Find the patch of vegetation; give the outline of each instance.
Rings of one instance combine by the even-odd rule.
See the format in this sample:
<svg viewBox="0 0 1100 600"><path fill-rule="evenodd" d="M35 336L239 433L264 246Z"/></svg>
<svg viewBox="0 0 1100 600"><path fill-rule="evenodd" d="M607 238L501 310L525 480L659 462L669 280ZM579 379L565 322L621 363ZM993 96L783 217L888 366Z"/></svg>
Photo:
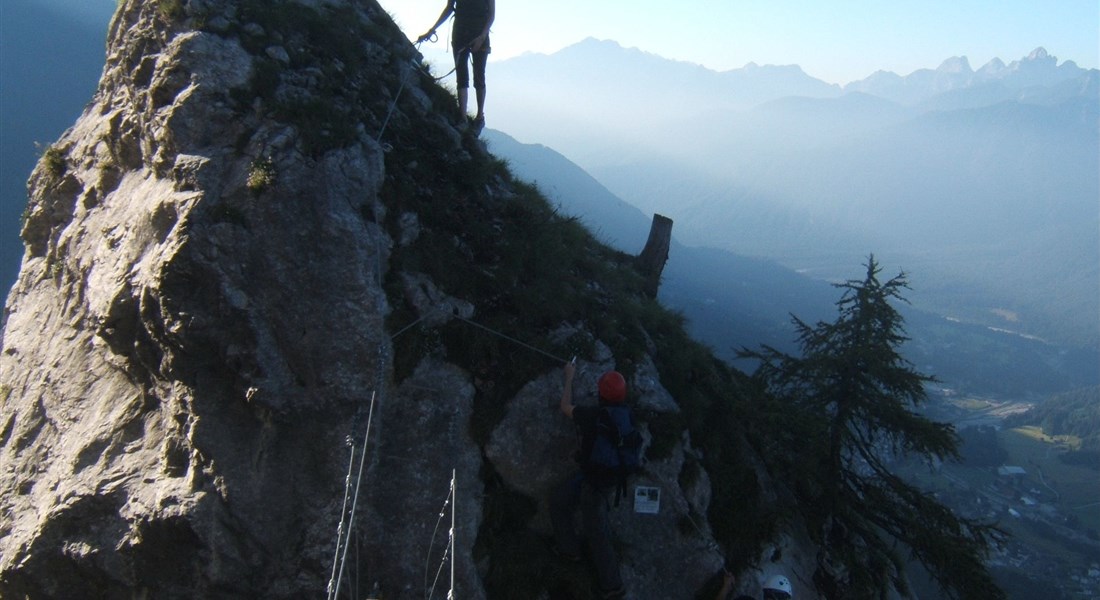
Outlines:
<svg viewBox="0 0 1100 600"><path fill-rule="evenodd" d="M1046 433L1042 427L1034 426L1022 426L1013 429L1018 433L1039 442L1045 443L1062 445L1071 449L1076 449L1080 447L1082 441L1077 436L1069 435L1050 435Z"/></svg>
<svg viewBox="0 0 1100 600"><path fill-rule="evenodd" d="M164 18L170 20L178 19L184 15L183 0L156 0L156 7L159 14Z"/></svg>
<svg viewBox="0 0 1100 600"><path fill-rule="evenodd" d="M246 187L254 194L258 194L273 187L277 178L277 172L274 164L271 159L266 157L254 160L252 163L246 181Z"/></svg>
<svg viewBox="0 0 1100 600"><path fill-rule="evenodd" d="M48 173L55 178L60 178L68 170L68 162L66 154L62 148L55 144L51 144L41 149L40 157Z"/></svg>
<svg viewBox="0 0 1100 600"><path fill-rule="evenodd" d="M963 399L952 400L948 400L948 403L962 410L974 412L985 410L995 407L996 403L988 399L972 398L961 398Z"/></svg>
<svg viewBox="0 0 1100 600"><path fill-rule="evenodd" d="M61 278L65 271L65 266L62 260L56 256L52 255L47 259L46 271L49 277L56 280Z"/></svg>

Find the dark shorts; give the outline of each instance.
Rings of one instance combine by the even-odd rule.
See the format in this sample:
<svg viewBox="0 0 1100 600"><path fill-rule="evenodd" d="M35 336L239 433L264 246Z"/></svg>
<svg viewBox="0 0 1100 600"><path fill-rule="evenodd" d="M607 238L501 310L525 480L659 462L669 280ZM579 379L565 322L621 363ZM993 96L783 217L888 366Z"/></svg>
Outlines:
<svg viewBox="0 0 1100 600"><path fill-rule="evenodd" d="M457 88L462 89L470 87L469 63L472 55L474 85L475 89L485 89L485 71L488 55L491 51L489 35L487 35L483 43L476 53L470 50L470 44L481 32L484 27L484 21L478 21L471 23L456 19L452 33L452 43L455 66Z"/></svg>
<svg viewBox="0 0 1100 600"><path fill-rule="evenodd" d="M485 24L485 18L467 19L461 19L456 17L452 31L452 46L455 54L464 49L468 48L474 39L483 31ZM487 53L491 51L489 38L488 34L478 53Z"/></svg>

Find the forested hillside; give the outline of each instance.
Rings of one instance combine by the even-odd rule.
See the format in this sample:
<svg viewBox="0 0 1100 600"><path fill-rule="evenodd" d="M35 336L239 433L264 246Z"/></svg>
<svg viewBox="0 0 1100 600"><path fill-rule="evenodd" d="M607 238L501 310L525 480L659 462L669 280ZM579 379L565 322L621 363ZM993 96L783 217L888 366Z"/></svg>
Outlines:
<svg viewBox="0 0 1100 600"><path fill-rule="evenodd" d="M1080 450L1100 451L1100 387L1092 387L1057 395L1027 412L1007 419L1005 424L1010 427L1029 426L1037 426L1042 428L1044 433L1053 436L1074 436L1081 439Z"/></svg>

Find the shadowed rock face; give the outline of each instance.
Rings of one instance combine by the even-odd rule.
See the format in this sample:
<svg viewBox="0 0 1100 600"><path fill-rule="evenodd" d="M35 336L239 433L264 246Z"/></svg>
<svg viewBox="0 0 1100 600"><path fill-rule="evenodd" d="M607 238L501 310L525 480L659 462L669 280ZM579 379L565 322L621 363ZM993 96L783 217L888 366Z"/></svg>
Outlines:
<svg viewBox="0 0 1100 600"><path fill-rule="evenodd" d="M551 487L571 469L572 432L555 407L561 385L555 365L510 397L486 444L470 434L477 388L461 357L429 352L395 382L392 316L395 301L427 327L486 314L466 299L449 296L424 275L391 265L395 250L425 234L424 218L394 206L396 193L383 193L386 178L417 167L414 161L390 165L386 154L400 140L377 141L400 88L398 127L433 137L437 154L476 163L490 161L480 144L456 128L455 112L433 105L429 80L411 71L415 52L374 1L276 2L193 0L185 4L128 1L112 21L106 69L94 99L33 172L21 275L6 303L0 353L0 596L40 598L319 597L332 575L351 457L369 440L349 571L361 596L375 583L387 598L423 597L426 563L436 560L448 534L432 538L454 472L456 480L455 593L466 598L486 597L484 577L511 557L486 552L486 481L529 499L537 507L528 524L533 540L549 534L543 503ZM664 491L661 515L640 517L625 507L615 513L625 577L641 598L687 598L722 564L704 517L711 496L705 472L680 487L691 442L686 434L639 479ZM647 359L631 378L640 406L659 415L680 410ZM593 361L583 363L577 389L592 389L597 374L617 361L599 340ZM483 193L502 201L517 196L510 182L499 178ZM431 195L439 183L425 176L417 193ZM682 527L695 514L696 529Z"/></svg>

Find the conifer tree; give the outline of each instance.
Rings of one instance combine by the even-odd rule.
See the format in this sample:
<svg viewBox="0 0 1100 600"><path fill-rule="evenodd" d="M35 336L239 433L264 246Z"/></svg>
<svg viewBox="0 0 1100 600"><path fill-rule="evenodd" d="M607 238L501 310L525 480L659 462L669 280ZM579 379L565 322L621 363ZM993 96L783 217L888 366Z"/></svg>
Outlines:
<svg viewBox="0 0 1100 600"><path fill-rule="evenodd" d="M1005 535L993 525L963 518L890 471L890 460L906 456L934 460L958 459L958 439L951 424L932 422L915 411L927 399L924 385L934 379L917 372L898 350L906 340L902 316L890 302L905 300L900 293L909 286L904 272L884 283L879 280L880 269L872 255L866 265L866 278L836 285L843 290L835 322L810 325L794 317L802 356L795 357L766 346L759 351L742 350L741 356L761 361L756 374L775 406L783 407L774 445L794 451L766 453L789 481L820 550L814 581L819 593L828 598L886 598L891 588L908 596L905 551L921 562L949 597L994 599L1006 597L990 577L983 558L991 547L1002 542Z"/></svg>

